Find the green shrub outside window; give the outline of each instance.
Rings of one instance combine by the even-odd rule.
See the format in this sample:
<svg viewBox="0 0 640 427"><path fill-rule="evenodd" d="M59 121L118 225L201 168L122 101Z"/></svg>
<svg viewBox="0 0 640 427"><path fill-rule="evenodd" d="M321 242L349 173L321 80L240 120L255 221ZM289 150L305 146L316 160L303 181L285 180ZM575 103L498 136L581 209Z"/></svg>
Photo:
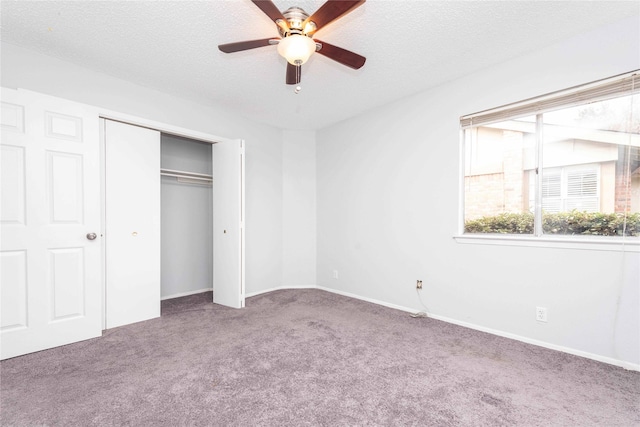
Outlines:
<svg viewBox="0 0 640 427"><path fill-rule="evenodd" d="M569 211L571 212L549 213L543 213L543 233L553 235L582 235L605 236L640 236L640 213L631 214ZM534 213L503 213L492 216L487 216L474 220L470 220L465 223L465 232L470 233L526 234L533 234L534 224Z"/></svg>

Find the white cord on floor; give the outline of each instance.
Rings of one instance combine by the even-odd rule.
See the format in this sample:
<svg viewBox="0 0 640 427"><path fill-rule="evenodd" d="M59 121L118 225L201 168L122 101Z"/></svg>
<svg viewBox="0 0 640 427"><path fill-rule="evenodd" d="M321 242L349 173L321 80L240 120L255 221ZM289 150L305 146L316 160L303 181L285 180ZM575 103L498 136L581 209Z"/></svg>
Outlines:
<svg viewBox="0 0 640 427"><path fill-rule="evenodd" d="M416 289L417 294L421 304L425 310L426 311L422 311L415 313L409 315L413 318L427 318L429 314L427 314L429 310L422 300L420 292L420 289Z"/></svg>

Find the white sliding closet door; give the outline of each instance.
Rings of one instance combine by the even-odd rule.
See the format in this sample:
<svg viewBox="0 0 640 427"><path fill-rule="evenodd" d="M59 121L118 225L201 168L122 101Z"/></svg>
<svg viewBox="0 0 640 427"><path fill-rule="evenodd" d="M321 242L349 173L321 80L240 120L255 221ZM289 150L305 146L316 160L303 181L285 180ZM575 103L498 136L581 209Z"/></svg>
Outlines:
<svg viewBox="0 0 640 427"><path fill-rule="evenodd" d="M244 287L245 276L244 267L244 170L244 142L240 140L231 140L215 143L212 148L213 165L213 299L214 303L236 308L241 308L245 306Z"/></svg>
<svg viewBox="0 0 640 427"><path fill-rule="evenodd" d="M2 142L0 146L1 194L0 287L1 315L0 334L2 359L63 345L101 335L101 260L100 227L99 115L88 106L28 91L2 88Z"/></svg>
<svg viewBox="0 0 640 427"><path fill-rule="evenodd" d="M123 123L105 120L105 180L106 204L105 208L106 280L106 327L110 328L153 318L160 316L160 259L160 193L160 132Z"/></svg>

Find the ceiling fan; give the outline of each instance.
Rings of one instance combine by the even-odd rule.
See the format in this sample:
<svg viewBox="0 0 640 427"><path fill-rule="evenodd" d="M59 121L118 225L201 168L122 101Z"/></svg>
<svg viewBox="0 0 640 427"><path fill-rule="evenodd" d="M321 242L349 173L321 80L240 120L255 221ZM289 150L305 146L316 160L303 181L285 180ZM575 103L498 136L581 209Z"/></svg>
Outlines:
<svg viewBox="0 0 640 427"><path fill-rule="evenodd" d="M278 53L287 59L286 84L292 85L297 84L301 81L301 67L308 59L312 53L317 52L337 62L354 69L359 69L364 65L366 58L355 53L311 37L320 29L337 19L350 12L365 2L365 0L329 0L320 7L314 14L310 15L298 7L292 7L281 13L271 0L251 0L254 4L264 12L269 18L275 22L281 38L269 38L224 44L218 46L222 52L230 53L277 44Z"/></svg>

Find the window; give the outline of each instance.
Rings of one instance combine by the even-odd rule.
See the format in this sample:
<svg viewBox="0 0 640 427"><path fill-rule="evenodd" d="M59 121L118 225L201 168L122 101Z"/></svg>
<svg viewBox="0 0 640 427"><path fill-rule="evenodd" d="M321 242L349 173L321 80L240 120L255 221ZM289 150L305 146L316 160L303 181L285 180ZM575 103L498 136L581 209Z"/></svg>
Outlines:
<svg viewBox="0 0 640 427"><path fill-rule="evenodd" d="M573 166L558 168L543 169L542 178L542 212L556 213L575 210L589 212L598 212L600 208L600 200L599 196L600 182L599 164L588 164L590 165ZM535 193L535 175L530 170L529 185L529 206L532 213L536 201L532 198Z"/></svg>
<svg viewBox="0 0 640 427"><path fill-rule="evenodd" d="M640 236L640 76L637 72L488 111L462 117L464 158L463 213L465 234L492 233L538 236L549 235Z"/></svg>

